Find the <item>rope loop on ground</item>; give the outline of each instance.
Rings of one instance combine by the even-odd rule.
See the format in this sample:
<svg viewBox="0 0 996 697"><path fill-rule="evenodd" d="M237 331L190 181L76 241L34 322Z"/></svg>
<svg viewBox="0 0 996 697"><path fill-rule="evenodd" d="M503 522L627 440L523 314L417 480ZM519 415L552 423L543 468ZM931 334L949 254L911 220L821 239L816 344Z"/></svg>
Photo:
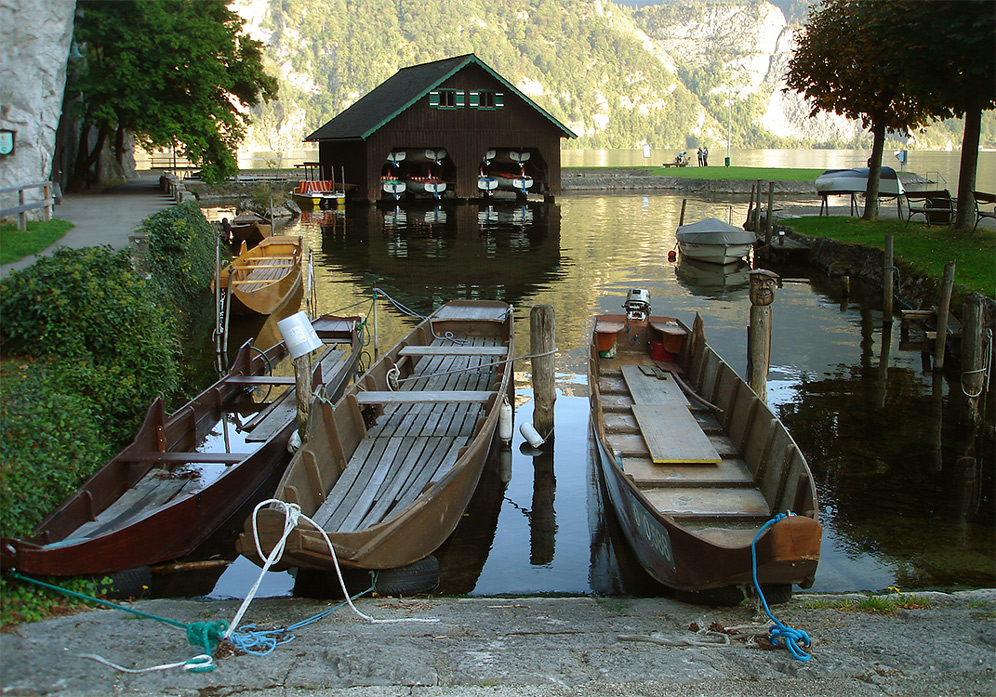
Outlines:
<svg viewBox="0 0 996 697"><path fill-rule="evenodd" d="M771 612L758 581L756 543L766 530L781 520L795 514L791 513L778 514L764 524L757 533L751 543L752 573L754 586L766 614L774 624L768 629L768 637L772 646L776 647L784 645L797 660L804 661L810 660L811 656L803 650L802 646L811 647L811 639L805 631L796 629L779 621Z"/></svg>

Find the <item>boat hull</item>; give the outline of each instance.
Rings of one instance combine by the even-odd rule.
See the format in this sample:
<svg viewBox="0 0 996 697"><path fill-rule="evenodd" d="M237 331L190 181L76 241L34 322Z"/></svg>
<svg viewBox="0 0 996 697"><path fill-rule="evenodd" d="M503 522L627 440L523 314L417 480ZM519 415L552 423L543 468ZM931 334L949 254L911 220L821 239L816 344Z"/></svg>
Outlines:
<svg viewBox="0 0 996 697"><path fill-rule="evenodd" d="M672 318L651 317L642 325L617 314L598 316L589 355L591 423L598 454L598 466L614 513L627 541L645 571L658 582L678 591L698 592L752 584L751 541L776 512L792 511L792 515L774 521L756 541L758 583L812 585L818 565L821 535L815 486L806 462L781 423L738 376L706 344L699 319L692 333ZM690 455L696 435L713 456ZM668 435L659 447L651 436L657 428ZM647 413L673 416L655 416L652 425L640 420ZM634 387L647 374L652 387ZM686 395L694 390L710 407ZM616 344L616 330L628 335ZM654 332L654 327L668 327L665 333ZM694 425L682 427L684 418ZM690 389L679 389L679 380Z"/></svg>
<svg viewBox="0 0 996 697"><path fill-rule="evenodd" d="M753 246L752 244L713 244L678 241L678 249L683 255L692 259L710 263L723 265L736 263L743 260L750 252Z"/></svg>
<svg viewBox="0 0 996 697"><path fill-rule="evenodd" d="M820 195L845 194L858 194L865 193L867 189L869 172L868 167L842 170L829 170L820 175L815 181L817 191ZM905 190L895 171L888 167L882 167L879 182L879 196L892 197L904 195Z"/></svg>
<svg viewBox="0 0 996 697"><path fill-rule="evenodd" d="M235 260L221 272L220 277L215 282L230 290L233 312L243 315L269 315L284 307L293 298L303 290L301 262L303 245L302 237L296 236L270 236L251 249L243 249Z"/></svg>
<svg viewBox="0 0 996 697"><path fill-rule="evenodd" d="M5 539L0 542L0 561L3 567L34 575L57 576L108 574L185 557L251 505L272 492L291 457L286 445L297 426L292 411L261 423L266 435L257 448L236 460L225 452L214 457L192 454L216 422L217 413L253 404L247 393L251 381L288 354L282 342L261 356L247 342L240 350L229 373L167 419L160 398L153 403L133 442L87 480L77 493L42 521L27 539ZM324 365L336 367L323 373L318 362L312 383L334 396L341 394L356 369L361 347L354 328L359 318L323 318L316 322L316 328L325 339L349 342L348 356ZM161 494L150 488L140 499L146 483L186 474L174 474L174 466L202 462L223 463L224 471L216 478L200 487L183 484L169 501L151 502ZM331 322L322 328L319 321ZM124 501L136 500L130 507Z"/></svg>

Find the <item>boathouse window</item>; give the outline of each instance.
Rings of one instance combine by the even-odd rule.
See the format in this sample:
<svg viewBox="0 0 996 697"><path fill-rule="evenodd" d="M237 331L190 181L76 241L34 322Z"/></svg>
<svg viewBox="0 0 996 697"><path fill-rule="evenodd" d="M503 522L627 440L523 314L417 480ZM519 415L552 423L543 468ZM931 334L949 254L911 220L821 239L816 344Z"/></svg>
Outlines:
<svg viewBox="0 0 996 697"><path fill-rule="evenodd" d="M469 95L469 106L472 108L483 109L487 110L501 108L504 106L504 97L503 93L492 91L478 90L480 91L471 91Z"/></svg>
<svg viewBox="0 0 996 697"><path fill-rule="evenodd" d="M465 106L465 92L461 90L442 89L431 91L429 97L429 103L431 108L452 109L461 108Z"/></svg>

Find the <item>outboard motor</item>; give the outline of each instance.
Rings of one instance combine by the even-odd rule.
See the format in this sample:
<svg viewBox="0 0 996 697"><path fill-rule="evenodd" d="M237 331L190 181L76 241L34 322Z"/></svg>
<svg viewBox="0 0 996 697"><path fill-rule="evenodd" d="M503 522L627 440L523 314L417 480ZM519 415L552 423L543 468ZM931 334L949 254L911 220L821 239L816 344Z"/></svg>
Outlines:
<svg viewBox="0 0 996 697"><path fill-rule="evenodd" d="M632 289L628 291L627 298L623 306L626 311L627 319L631 321L644 321L648 316L651 311L649 290L641 289Z"/></svg>

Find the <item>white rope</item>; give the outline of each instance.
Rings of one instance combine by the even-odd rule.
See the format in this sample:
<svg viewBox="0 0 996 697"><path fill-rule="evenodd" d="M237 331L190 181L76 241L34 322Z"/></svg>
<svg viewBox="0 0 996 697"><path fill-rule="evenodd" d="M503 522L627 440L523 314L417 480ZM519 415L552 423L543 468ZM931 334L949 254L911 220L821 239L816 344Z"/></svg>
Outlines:
<svg viewBox="0 0 996 697"><path fill-rule="evenodd" d="M301 512L300 506L275 499L261 501L254 509L251 519L255 549L259 558L265 561L259 576L237 612L223 637L226 641L237 627L242 617L254 598L265 573L282 557L288 537L300 524L307 523L314 527L322 536L329 550L341 589L348 605L356 615L373 623L421 622L431 623L438 622L438 618L408 618L380 619L371 617L363 613L354 605L346 586L334 547L326 532L316 523ZM257 518L260 509L271 504L284 512L284 527L282 535L268 556L263 553L258 533Z"/></svg>
<svg viewBox="0 0 996 697"><path fill-rule="evenodd" d="M91 654L78 654L79 657L93 660L113 668L121 672L132 674L137 674L158 671L163 671L181 667L186 671L193 671L202 672L210 669L215 663L213 657L207 654L199 654L192 657L186 661L160 665L139 669L128 668L114 663L96 654Z"/></svg>
<svg viewBox="0 0 996 697"><path fill-rule="evenodd" d="M961 372L960 386L964 395L971 399L977 398L988 389L990 378L993 333L991 329L986 331L983 347L983 367L975 370ZM965 377L981 374L986 378L980 384L978 391L970 394L965 387Z"/></svg>

